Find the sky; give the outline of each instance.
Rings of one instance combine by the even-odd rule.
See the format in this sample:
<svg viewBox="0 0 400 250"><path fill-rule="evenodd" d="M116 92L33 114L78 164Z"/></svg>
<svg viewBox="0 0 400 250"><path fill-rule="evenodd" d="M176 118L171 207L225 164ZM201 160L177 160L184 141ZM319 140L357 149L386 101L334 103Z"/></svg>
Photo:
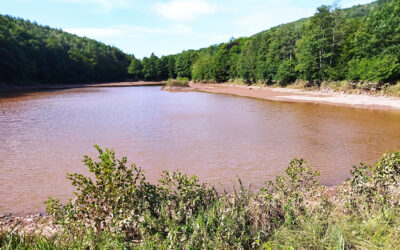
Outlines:
<svg viewBox="0 0 400 250"><path fill-rule="evenodd" d="M55 28L59 28L70 33L88 37L117 47L138 58L149 56L154 52L158 56L178 53L184 50L201 48L228 41L232 37L250 36L271 27L313 15L317 7L326 4L331 5L334 0L0 0L0 13L22 18ZM342 8L350 7L354 5L372 2L372 0L338 0L334 1Z"/></svg>

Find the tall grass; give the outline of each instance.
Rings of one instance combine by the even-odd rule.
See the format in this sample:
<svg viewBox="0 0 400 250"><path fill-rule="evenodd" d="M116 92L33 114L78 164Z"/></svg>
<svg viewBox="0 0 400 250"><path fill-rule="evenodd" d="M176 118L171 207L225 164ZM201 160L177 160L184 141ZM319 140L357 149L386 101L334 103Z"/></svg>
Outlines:
<svg viewBox="0 0 400 250"><path fill-rule="evenodd" d="M187 87L191 86L189 84L189 79L187 78L179 78L179 77L176 79L169 78L166 85L168 87Z"/></svg>

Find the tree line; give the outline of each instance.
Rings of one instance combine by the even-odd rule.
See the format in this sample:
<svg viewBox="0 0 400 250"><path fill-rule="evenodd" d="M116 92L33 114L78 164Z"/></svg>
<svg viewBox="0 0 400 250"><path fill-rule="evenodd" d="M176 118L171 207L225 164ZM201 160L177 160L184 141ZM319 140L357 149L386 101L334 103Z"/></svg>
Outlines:
<svg viewBox="0 0 400 250"><path fill-rule="evenodd" d="M178 54L159 57L153 54L149 57L138 59L119 50L87 38L83 38L54 29L7 16L0 16L0 81L11 82L26 81L57 82L108 81L131 79L151 81L182 77L198 81L216 82L241 81L251 84L258 82L269 84L278 83L284 85L297 80L302 80L312 83L340 80L390 83L400 80L400 0L378 0L369 4L356 6L346 9L341 9L336 6L320 6L312 17L272 28L249 37L233 38L224 43L197 50L187 50Z"/></svg>
<svg viewBox="0 0 400 250"><path fill-rule="evenodd" d="M198 50L189 50L175 55L165 56L158 58L153 54L148 58L142 60L134 59L128 69L128 73L137 79L152 80L158 80L176 77L186 77L192 80L222 82L239 80L250 84L255 82L287 84L298 79L313 83L338 80L381 82L394 82L400 80L400 0L379 0L370 4L357 6L346 9L341 9L336 6L320 6L312 17L272 28L247 38L232 39L228 42Z"/></svg>
<svg viewBox="0 0 400 250"><path fill-rule="evenodd" d="M132 56L126 54L114 47L105 45L92 39L84 38L64 32L58 29L54 29L21 19L3 15L0 15L0 82L16 82L29 83L33 82L50 83L79 82L109 81L122 80L127 77L127 68L131 61Z"/></svg>

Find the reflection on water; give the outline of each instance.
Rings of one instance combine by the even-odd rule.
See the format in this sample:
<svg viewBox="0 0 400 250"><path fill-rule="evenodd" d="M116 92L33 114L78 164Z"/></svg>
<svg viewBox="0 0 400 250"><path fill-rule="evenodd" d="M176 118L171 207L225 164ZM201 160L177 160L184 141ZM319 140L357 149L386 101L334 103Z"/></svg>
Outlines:
<svg viewBox="0 0 400 250"><path fill-rule="evenodd" d="M13 212L18 213L44 211L43 201L49 196L66 199L71 197L72 188L65 177L65 173L74 171L85 172L81 162L83 154L96 155L93 145L98 144L102 147L113 147L118 156L127 156L129 161L143 167L149 180L156 181L163 169L179 169L186 173L198 175L201 180L211 183L221 183L228 186L239 176L245 183L253 183L253 188L257 188L283 171L291 159L297 157L307 159L310 164L321 172L321 181L327 185L337 184L346 178L351 167L361 161L373 162L379 158L384 151L400 149L400 112L361 110L349 108L314 104L277 102L224 95L193 92L175 93L161 91L159 87L134 87L130 88L102 88L80 89L5 96L0 97L0 212Z"/></svg>

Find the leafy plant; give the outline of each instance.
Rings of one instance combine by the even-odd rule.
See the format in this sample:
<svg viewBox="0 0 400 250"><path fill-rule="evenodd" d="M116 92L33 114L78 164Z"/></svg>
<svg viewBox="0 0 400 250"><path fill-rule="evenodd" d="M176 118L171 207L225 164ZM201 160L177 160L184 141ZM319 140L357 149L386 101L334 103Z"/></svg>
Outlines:
<svg viewBox="0 0 400 250"><path fill-rule="evenodd" d="M151 208L156 208L160 200L155 186L146 181L141 169L136 167L136 165L126 166L128 160L124 157L120 160L116 159L115 154L112 150L107 149L104 151L97 145L95 146L99 153L99 162L95 162L89 157L85 155L83 161L85 165L94 176L95 180L76 173L68 174L68 178L76 188L76 198L70 201L65 205L60 205L60 201L49 198L47 205L47 209L48 213L55 217L59 223L72 230L81 230L85 231L89 228L94 230L94 232L99 233L106 231L124 230L124 232L128 232L131 237L137 237L139 232L137 226L140 217L144 211L157 212ZM131 218L134 217L134 223L130 225L129 230L126 230L126 224L122 223L127 217Z"/></svg>
<svg viewBox="0 0 400 250"><path fill-rule="evenodd" d="M176 79L171 79L173 78L168 79L167 86L172 87L172 86L179 87L189 87L189 79L187 78L179 78L179 77Z"/></svg>

